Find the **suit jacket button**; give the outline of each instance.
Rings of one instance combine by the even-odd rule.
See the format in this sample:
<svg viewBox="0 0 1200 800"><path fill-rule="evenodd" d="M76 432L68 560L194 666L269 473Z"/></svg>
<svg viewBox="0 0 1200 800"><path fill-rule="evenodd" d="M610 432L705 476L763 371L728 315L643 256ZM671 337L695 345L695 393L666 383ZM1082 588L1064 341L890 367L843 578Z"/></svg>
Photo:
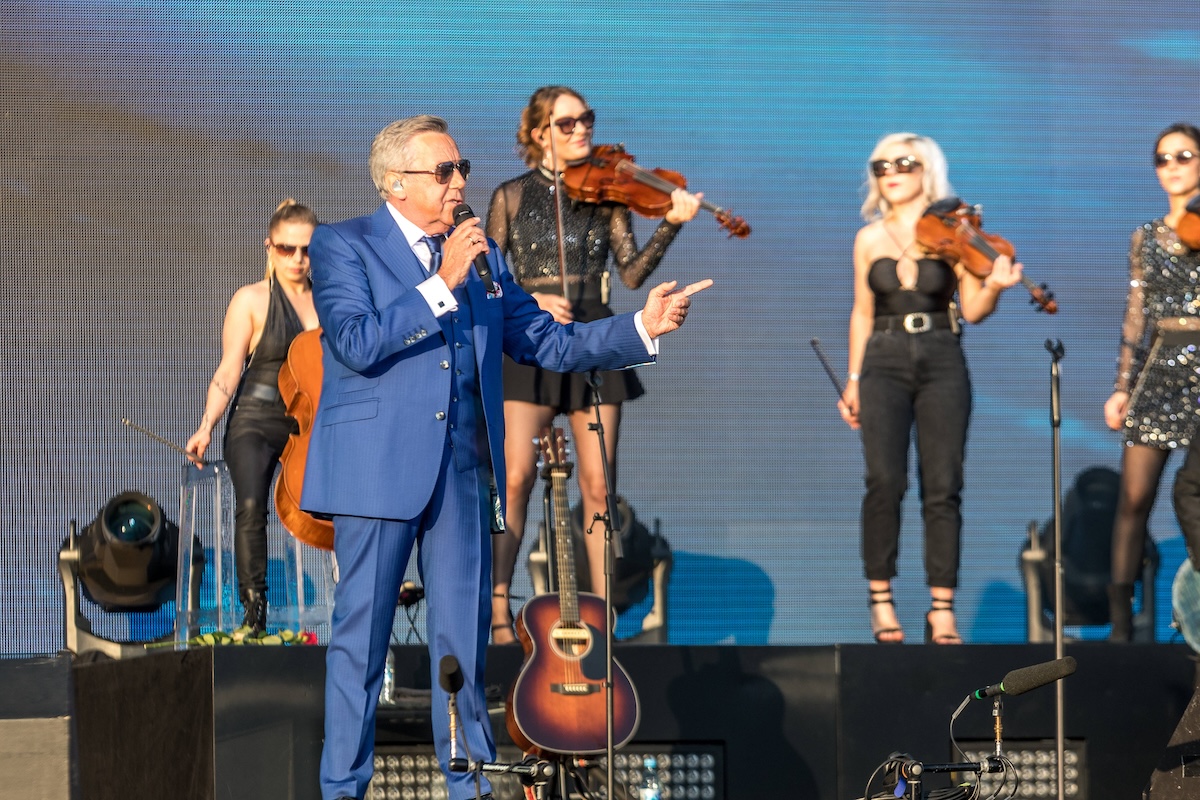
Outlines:
<svg viewBox="0 0 1200 800"><path fill-rule="evenodd" d="M446 416L445 412L440 411L435 414L435 419L439 421L444 420Z"/></svg>
<svg viewBox="0 0 1200 800"><path fill-rule="evenodd" d="M441 369L446 370L444 369L449 369L449 362L445 360L442 360L439 365Z"/></svg>

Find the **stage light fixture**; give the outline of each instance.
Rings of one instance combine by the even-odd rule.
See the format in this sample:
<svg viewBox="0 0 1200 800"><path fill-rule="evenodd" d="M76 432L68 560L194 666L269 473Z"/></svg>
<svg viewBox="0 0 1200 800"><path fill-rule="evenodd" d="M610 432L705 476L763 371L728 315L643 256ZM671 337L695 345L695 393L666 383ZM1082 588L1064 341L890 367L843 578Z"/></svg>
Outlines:
<svg viewBox="0 0 1200 800"><path fill-rule="evenodd" d="M1013 764L1020 778L1014 798L1057 798L1057 747L1054 739L1037 740L1005 740L1004 754ZM1065 796L1069 798L1084 798L1088 796L1086 745L1083 740L1067 740L1064 756ZM985 740L959 742L967 761L982 761L994 754L994 742ZM1006 776L1002 774L986 774L979 776L978 797L995 796Z"/></svg>
<svg viewBox="0 0 1200 800"><path fill-rule="evenodd" d="M1068 626L1096 626L1110 624L1107 587L1111 580L1111 535L1120 487L1120 474L1106 467L1090 467L1077 474L1069 491L1064 495L1062 545L1064 592L1064 624ZM1020 557L1027 602L1027 639L1031 642L1053 642L1054 588L1054 521L1052 517L1040 525L1035 521L1029 522L1026 541ZM1157 546L1147 532L1141 573L1137 582L1140 609L1134 617L1134 641L1153 641L1155 606L1153 588L1160 562Z"/></svg>
<svg viewBox="0 0 1200 800"><path fill-rule="evenodd" d="M723 748L715 745L682 743L678 744L642 745L634 743L614 756L615 793L617 800L637 798L645 756L652 755L657 760L662 800L721 800L724 796ZM377 745L374 763L374 774L366 795L367 800L445 800L448 796L445 780L431 745ZM524 800L521 780L514 775L488 774L495 800ZM584 771L593 797L605 798L606 760L601 755ZM524 755L513 746L499 746L496 760L517 763Z"/></svg>
<svg viewBox="0 0 1200 800"><path fill-rule="evenodd" d="M117 659L144 651L143 643L119 643L93 634L90 622L80 609L79 592L107 612L154 612L175 597L179 532L175 523L165 517L158 503L142 492L128 491L112 497L103 507L94 520L77 535L74 520L70 525L68 537L60 551L59 563L65 598L66 648L77 654L89 650L99 650ZM194 547L191 575L194 597L198 592L204 562L203 547Z"/></svg>

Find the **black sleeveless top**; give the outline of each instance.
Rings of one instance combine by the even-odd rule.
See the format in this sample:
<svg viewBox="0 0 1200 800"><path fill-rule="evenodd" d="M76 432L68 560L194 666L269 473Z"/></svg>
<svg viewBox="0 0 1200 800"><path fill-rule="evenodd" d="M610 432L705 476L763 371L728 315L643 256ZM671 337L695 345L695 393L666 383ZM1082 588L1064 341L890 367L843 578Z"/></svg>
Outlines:
<svg viewBox="0 0 1200 800"><path fill-rule="evenodd" d="M268 310L262 334L254 351L249 355L238 391L239 395L249 386L258 384L277 388L280 369L286 360L290 345L294 338L304 330L303 324L294 308L283 292L281 285L277 281L271 280ZM282 400L276 395L275 402L282 408Z"/></svg>
<svg viewBox="0 0 1200 800"><path fill-rule="evenodd" d="M878 258L869 267L868 284L874 295L875 317L893 316L921 312L939 312L948 310L958 288L958 280L953 268L948 262L934 258L923 258L917 261L917 278L915 287L910 290L903 289L896 270L897 260L892 258Z"/></svg>

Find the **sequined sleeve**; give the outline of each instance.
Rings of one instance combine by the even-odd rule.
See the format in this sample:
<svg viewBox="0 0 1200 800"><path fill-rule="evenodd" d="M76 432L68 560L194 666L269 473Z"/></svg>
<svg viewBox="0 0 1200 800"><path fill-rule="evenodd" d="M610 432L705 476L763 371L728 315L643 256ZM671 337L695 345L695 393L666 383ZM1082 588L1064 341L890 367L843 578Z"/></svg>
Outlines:
<svg viewBox="0 0 1200 800"><path fill-rule="evenodd" d="M514 214L519 205L520 193L519 185L508 183L497 188L491 199L485 224L486 235L496 241L502 254L507 256L509 251L509 226L510 214Z"/></svg>
<svg viewBox="0 0 1200 800"><path fill-rule="evenodd" d="M1145 268L1144 259L1144 247L1147 231L1143 228L1137 228L1132 235L1129 258L1130 277L1126 311L1122 328L1122 336L1117 363L1117 373L1114 387L1116 391L1131 392L1145 361L1147 353L1145 344L1146 326L1146 317L1144 283Z"/></svg>
<svg viewBox="0 0 1200 800"><path fill-rule="evenodd" d="M659 224L644 247L639 252L633 232L630 210L624 206L615 206L610 221L610 248L615 260L621 280L630 289L638 289L657 267L664 256L667 248L683 226L665 221Z"/></svg>

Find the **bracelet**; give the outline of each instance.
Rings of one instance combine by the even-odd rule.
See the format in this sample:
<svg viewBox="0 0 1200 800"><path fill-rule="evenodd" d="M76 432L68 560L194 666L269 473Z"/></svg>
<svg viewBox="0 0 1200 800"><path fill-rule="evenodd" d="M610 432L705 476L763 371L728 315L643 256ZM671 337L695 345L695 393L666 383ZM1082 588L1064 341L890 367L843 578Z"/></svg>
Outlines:
<svg viewBox="0 0 1200 800"><path fill-rule="evenodd" d="M852 382L856 382L860 380L860 374L856 372L851 372L848 376L848 381Z"/></svg>

